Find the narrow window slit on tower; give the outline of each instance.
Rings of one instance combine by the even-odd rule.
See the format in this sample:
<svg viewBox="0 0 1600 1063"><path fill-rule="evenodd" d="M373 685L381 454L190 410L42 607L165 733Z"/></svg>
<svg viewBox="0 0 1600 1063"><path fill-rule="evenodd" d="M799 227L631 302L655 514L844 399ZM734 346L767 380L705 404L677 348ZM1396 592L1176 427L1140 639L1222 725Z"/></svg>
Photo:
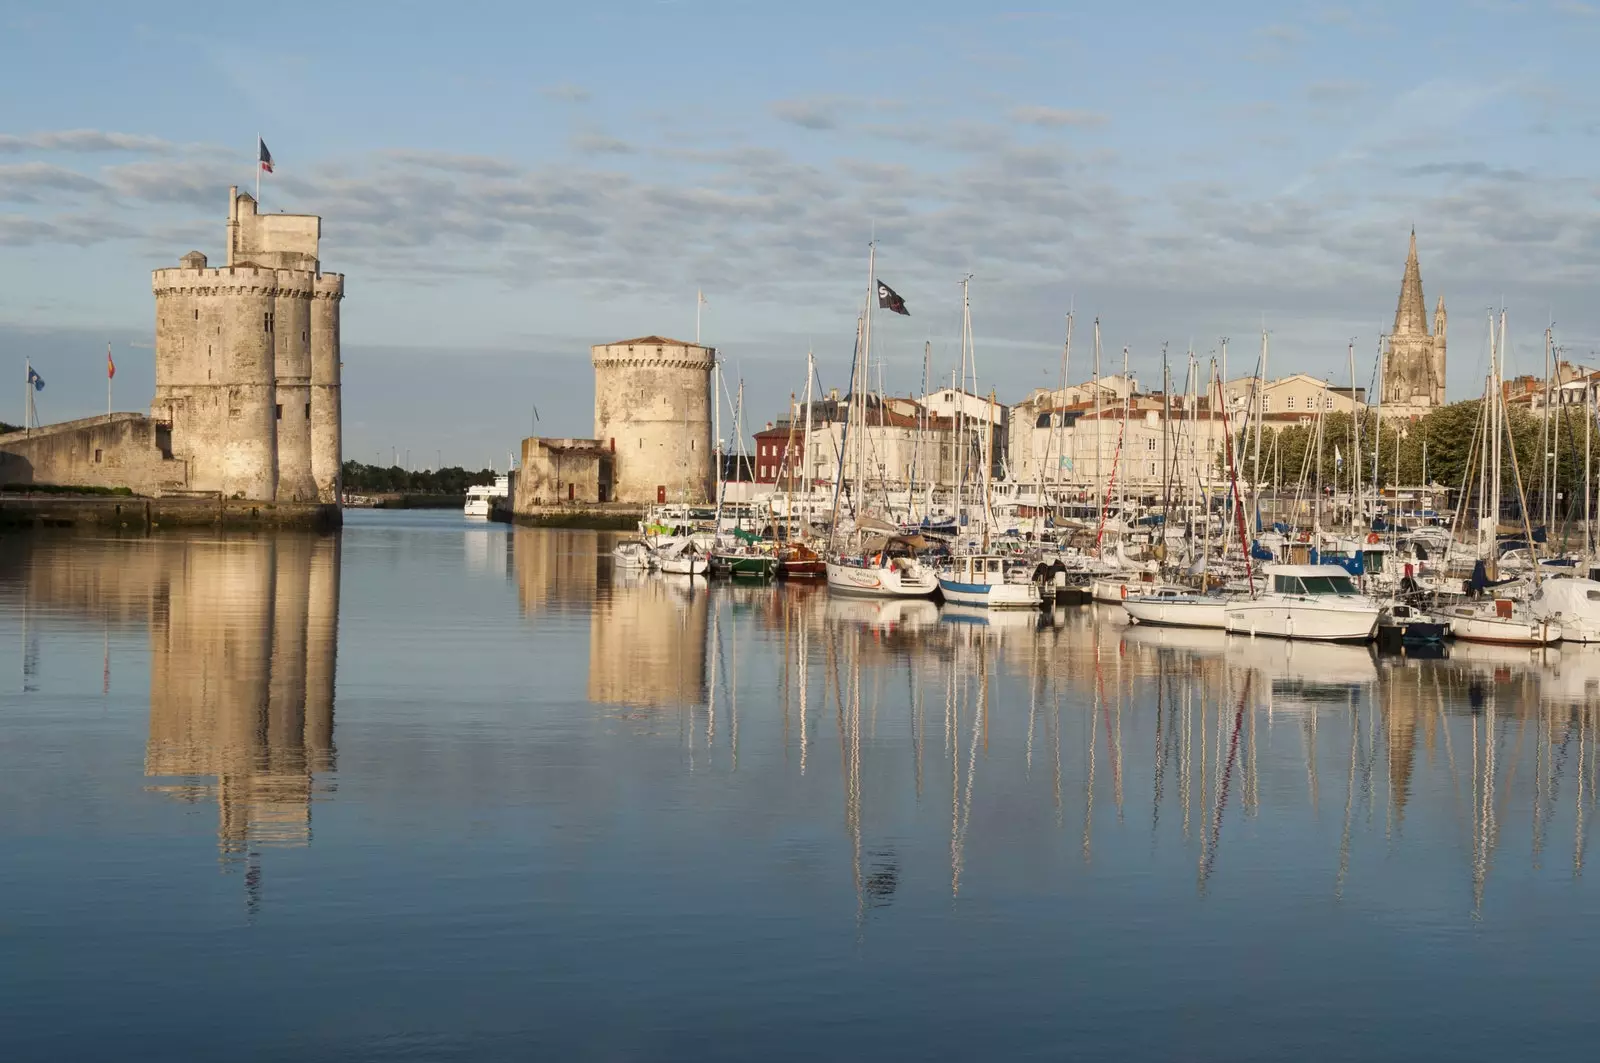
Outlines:
<svg viewBox="0 0 1600 1063"><path fill-rule="evenodd" d="M282 421L283 409L282 403L276 405L276 420Z"/></svg>

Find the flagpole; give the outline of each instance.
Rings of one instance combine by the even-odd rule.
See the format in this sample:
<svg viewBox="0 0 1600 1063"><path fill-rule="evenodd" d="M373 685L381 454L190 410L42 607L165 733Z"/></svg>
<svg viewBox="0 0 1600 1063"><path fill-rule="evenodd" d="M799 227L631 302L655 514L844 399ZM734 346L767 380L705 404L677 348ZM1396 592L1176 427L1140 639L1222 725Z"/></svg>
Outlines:
<svg viewBox="0 0 1600 1063"><path fill-rule="evenodd" d="M26 358L25 363L26 368L25 385L24 430L31 428L32 416L32 381L31 358Z"/></svg>
<svg viewBox="0 0 1600 1063"><path fill-rule="evenodd" d="M112 362L111 344L108 340L107 347L107 368L108 372L107 383L107 414L109 418L112 411L112 374L111 370Z"/></svg>
<svg viewBox="0 0 1600 1063"><path fill-rule="evenodd" d="M261 169L260 160L261 138L258 132L258 149L255 167L256 202L258 210L260 205L260 197Z"/></svg>

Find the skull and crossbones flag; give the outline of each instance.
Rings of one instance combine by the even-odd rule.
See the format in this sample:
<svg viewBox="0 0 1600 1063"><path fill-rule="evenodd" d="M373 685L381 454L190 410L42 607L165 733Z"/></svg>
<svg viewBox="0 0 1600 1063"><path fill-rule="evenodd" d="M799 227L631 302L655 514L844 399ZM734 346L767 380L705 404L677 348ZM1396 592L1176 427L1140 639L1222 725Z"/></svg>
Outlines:
<svg viewBox="0 0 1600 1063"><path fill-rule="evenodd" d="M880 280L877 284L877 291L880 308L890 310L900 315L909 316L909 312L904 301L896 292Z"/></svg>

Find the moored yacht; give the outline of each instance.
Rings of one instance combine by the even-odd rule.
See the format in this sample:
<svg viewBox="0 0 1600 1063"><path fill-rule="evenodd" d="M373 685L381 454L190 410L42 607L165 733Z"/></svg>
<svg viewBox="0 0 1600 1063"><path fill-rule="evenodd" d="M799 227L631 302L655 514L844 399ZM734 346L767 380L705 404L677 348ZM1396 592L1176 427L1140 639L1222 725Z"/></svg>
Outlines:
<svg viewBox="0 0 1600 1063"><path fill-rule="evenodd" d="M899 536L890 536L869 542L861 555L833 557L825 563L829 592L867 597L896 598L929 598L939 590L939 582L933 571L917 558L917 540Z"/></svg>
<svg viewBox="0 0 1600 1063"><path fill-rule="evenodd" d="M1226 628L1226 606L1234 599L1221 595L1196 593L1186 588L1170 585L1161 585L1136 594L1132 593L1122 602L1123 608L1134 622L1142 624L1219 629Z"/></svg>
<svg viewBox="0 0 1600 1063"><path fill-rule="evenodd" d="M1264 567L1268 589L1253 598L1236 598L1225 606L1226 629L1230 633L1310 640L1364 642L1373 637L1381 608L1374 600L1360 593L1348 571L1337 565L1268 565Z"/></svg>
<svg viewBox="0 0 1600 1063"><path fill-rule="evenodd" d="M494 500L509 497L509 475L497 475L492 485L473 485L468 487L462 515L471 518L489 518Z"/></svg>
<svg viewBox="0 0 1600 1063"><path fill-rule="evenodd" d="M973 554L953 557L951 570L937 577L938 586L946 601L955 604L995 609L1002 608L1030 609L1040 607L1042 600L1040 585L1029 579L1014 581L1007 578L1007 558L997 555Z"/></svg>

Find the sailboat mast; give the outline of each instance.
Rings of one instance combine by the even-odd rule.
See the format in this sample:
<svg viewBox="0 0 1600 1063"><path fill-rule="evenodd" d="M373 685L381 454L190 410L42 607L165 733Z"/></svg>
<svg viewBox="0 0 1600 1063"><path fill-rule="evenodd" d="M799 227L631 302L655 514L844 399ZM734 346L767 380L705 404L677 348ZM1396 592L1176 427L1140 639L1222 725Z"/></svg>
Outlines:
<svg viewBox="0 0 1600 1063"><path fill-rule="evenodd" d="M1094 360L1093 375L1095 430L1095 463L1094 498L1097 508L1101 506L1103 470L1102 461L1102 409L1100 380L1101 376L1101 337L1100 320L1097 315L1094 321ZM1097 512L1096 517L1097 524L1103 515Z"/></svg>
<svg viewBox="0 0 1600 1063"><path fill-rule="evenodd" d="M1132 390L1129 375L1129 346L1123 346L1122 388L1124 395L1122 426L1122 443L1118 451L1132 442L1128 438L1129 424L1131 413L1131 398ZM1118 479L1118 504L1119 518L1126 526L1126 487L1128 476L1125 471ZM1116 476L1117 471L1114 467L1112 475ZM1119 453L1119 464L1122 457Z"/></svg>
<svg viewBox="0 0 1600 1063"><path fill-rule="evenodd" d="M1260 500L1263 479L1260 461L1261 442L1264 429L1264 392L1269 354L1267 329L1263 326L1261 337L1261 348L1255 390L1255 410L1256 428L1252 458L1252 478L1253 484L1252 511L1249 517L1251 525L1258 525L1260 518Z"/></svg>
<svg viewBox="0 0 1600 1063"><path fill-rule="evenodd" d="M1360 481L1361 461L1359 423L1359 408L1355 401L1356 389L1355 365L1353 351L1354 343L1353 338L1347 346L1350 380L1351 418L1350 432L1352 453L1351 462L1351 522L1353 530L1359 528L1362 523L1361 516L1361 486ZM1376 454L1378 445L1375 440L1374 449Z"/></svg>

